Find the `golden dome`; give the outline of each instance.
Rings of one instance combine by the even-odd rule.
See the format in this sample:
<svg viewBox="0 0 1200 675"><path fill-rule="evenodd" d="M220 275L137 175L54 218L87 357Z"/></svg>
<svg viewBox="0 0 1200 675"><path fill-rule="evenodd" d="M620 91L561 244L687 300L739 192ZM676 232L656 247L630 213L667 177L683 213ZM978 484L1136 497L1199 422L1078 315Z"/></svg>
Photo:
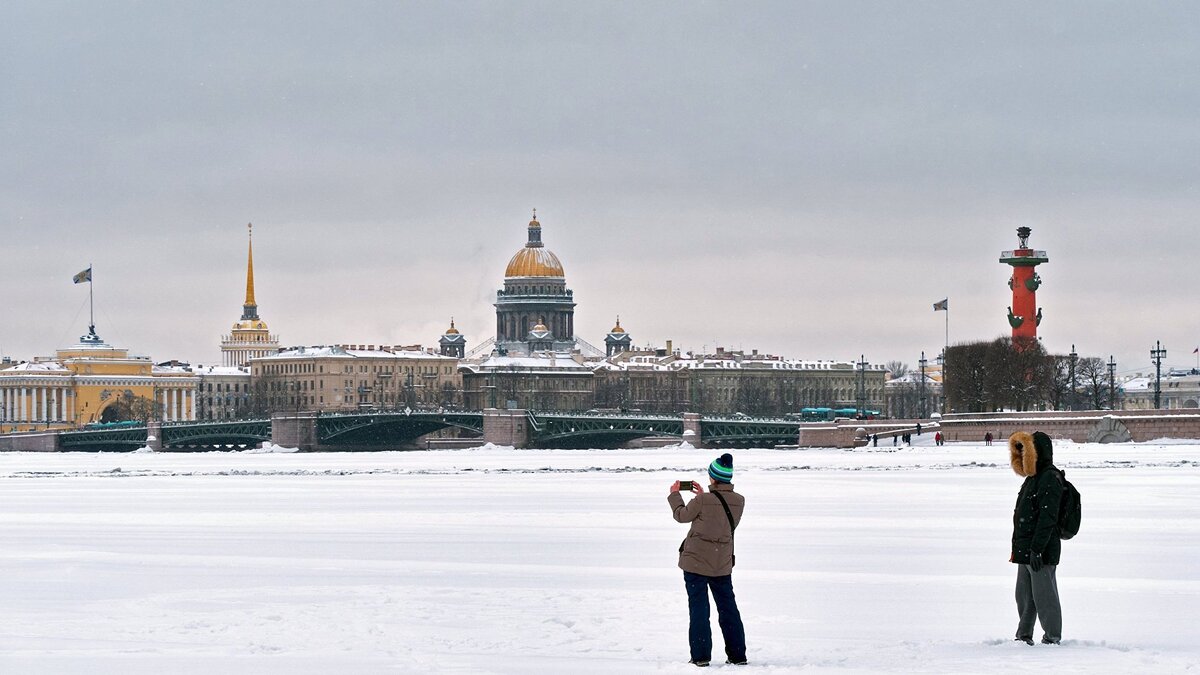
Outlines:
<svg viewBox="0 0 1200 675"><path fill-rule="evenodd" d="M533 218L528 225L528 240L525 246L514 255L506 268L505 277L554 277L561 278L565 277L562 264L554 254L544 248L541 239L541 226L537 219L535 209Z"/></svg>
<svg viewBox="0 0 1200 675"><path fill-rule="evenodd" d="M548 330L544 324L540 322L532 328L531 332L547 332Z"/></svg>
<svg viewBox="0 0 1200 675"><path fill-rule="evenodd" d="M625 333L626 331L621 326L619 320L619 316L616 321L616 324L609 333Z"/></svg>
<svg viewBox="0 0 1200 675"><path fill-rule="evenodd" d="M454 320L452 318L450 327L445 331L445 334L450 335L456 335L461 333L455 326Z"/></svg>
<svg viewBox="0 0 1200 675"><path fill-rule="evenodd" d="M518 251L509 262L505 272L505 277L565 277L562 264L554 254L545 248L525 247Z"/></svg>

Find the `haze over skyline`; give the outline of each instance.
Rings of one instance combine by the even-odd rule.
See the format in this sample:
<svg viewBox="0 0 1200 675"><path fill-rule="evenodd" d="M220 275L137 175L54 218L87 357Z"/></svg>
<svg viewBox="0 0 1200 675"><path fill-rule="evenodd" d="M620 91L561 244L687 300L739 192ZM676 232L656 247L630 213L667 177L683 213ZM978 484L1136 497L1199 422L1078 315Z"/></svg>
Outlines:
<svg viewBox="0 0 1200 675"><path fill-rule="evenodd" d="M638 345L671 341L683 350L752 349L803 359L902 361L914 367L922 349L932 361L944 342L944 318L931 304L950 297L950 342L1007 336L1008 274L998 253L1016 247L1016 226L1032 226L1031 246L1049 252L1037 298L1046 316L1038 332L1049 351L1117 359L1119 373L1153 371L1148 351L1161 339L1171 366L1193 367L1200 336L1195 216L1200 210L1200 138L1193 118L1200 107L1200 10L1190 3L806 4L792 2L580 5L547 2L424 4L205 3L187 7L139 3L18 3L0 8L0 209L6 318L0 326L0 353L27 360L74 342L87 328L87 289L70 277L94 263L98 333L109 342L155 358L219 364L219 341L240 315L245 283L246 222L254 222L256 294L262 316L284 344L434 344L454 316L471 348L495 333L494 295L534 208L575 294L577 334L598 345L618 314Z"/></svg>

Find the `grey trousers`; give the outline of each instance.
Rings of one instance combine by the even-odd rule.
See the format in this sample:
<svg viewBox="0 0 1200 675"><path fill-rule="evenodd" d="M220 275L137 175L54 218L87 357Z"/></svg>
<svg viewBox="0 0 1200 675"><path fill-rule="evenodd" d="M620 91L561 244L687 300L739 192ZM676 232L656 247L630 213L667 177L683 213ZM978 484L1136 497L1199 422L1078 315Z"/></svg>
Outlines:
<svg viewBox="0 0 1200 675"><path fill-rule="evenodd" d="M1056 565L1043 565L1039 571L1033 572L1030 566L1022 564L1018 568L1015 595L1019 618L1019 622L1016 637L1022 639L1033 637L1035 620L1039 621L1044 632L1043 641L1058 642L1061 638L1062 619L1060 602L1056 579Z"/></svg>

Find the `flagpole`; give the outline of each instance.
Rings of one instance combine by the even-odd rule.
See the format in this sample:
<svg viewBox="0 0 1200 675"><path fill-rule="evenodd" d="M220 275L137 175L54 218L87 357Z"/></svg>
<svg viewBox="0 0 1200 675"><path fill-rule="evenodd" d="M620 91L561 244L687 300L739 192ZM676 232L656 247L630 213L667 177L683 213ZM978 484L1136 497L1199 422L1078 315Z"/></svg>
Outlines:
<svg viewBox="0 0 1200 675"><path fill-rule="evenodd" d="M89 293L89 329L92 334L94 334L94 303L93 288L94 284L92 279L93 275L92 270L92 263L89 263L88 273Z"/></svg>

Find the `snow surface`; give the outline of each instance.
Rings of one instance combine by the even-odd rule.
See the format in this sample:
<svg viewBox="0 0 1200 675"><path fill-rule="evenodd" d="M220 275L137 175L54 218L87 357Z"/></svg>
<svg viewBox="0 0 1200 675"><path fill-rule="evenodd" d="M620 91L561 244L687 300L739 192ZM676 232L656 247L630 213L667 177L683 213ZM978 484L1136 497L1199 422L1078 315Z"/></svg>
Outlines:
<svg viewBox="0 0 1200 675"><path fill-rule="evenodd" d="M665 496L674 479L701 479L716 451L674 447L642 450L517 450L495 446L470 450L318 454L290 453L0 454L0 592L5 608L0 633L0 672L243 673L688 673L686 600L675 551L687 528L671 519ZM736 486L747 498L734 582L747 630L750 667L719 666L717 672L1038 672L1200 672L1200 444L1056 445L1056 457L1083 494L1084 522L1078 538L1064 543L1059 575L1064 612L1064 645L1029 647L1013 642L1015 566L1007 562L1011 512L1020 480L1008 469L1005 445L829 450L734 450Z"/></svg>

